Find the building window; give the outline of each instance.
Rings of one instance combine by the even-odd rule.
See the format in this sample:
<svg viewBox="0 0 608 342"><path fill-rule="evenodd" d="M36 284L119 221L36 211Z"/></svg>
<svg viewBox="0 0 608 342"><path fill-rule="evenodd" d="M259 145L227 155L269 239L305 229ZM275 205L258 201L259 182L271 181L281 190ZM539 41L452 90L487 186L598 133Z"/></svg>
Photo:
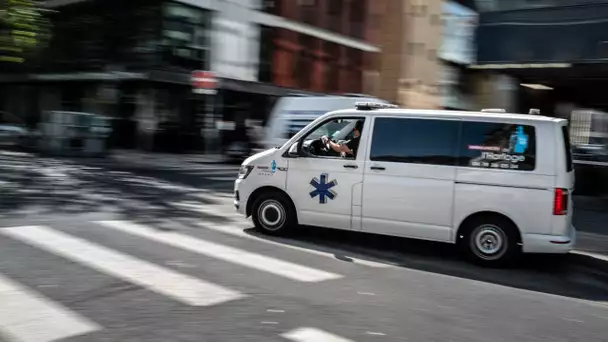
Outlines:
<svg viewBox="0 0 608 342"><path fill-rule="evenodd" d="M343 25L342 26L343 21L342 15L344 8L343 0L330 0L326 2L327 6L327 16L328 24L327 26L331 31L340 32L341 34Z"/></svg>
<svg viewBox="0 0 608 342"><path fill-rule="evenodd" d="M274 30L274 28L266 26L260 26L260 56L259 73L258 77L261 82L273 82L274 77L273 72L273 62L275 49L276 49L274 41L276 35Z"/></svg>
<svg viewBox="0 0 608 342"><path fill-rule="evenodd" d="M530 171L535 169L536 145L535 130L533 126L482 122L464 122L462 126L462 136L459 148L459 166L480 168L497 169L504 169L524 171Z"/></svg>
<svg viewBox="0 0 608 342"><path fill-rule="evenodd" d="M295 55L294 72L294 78L296 79L299 86L304 89L309 89L312 84L312 79L314 76L314 61L316 49L315 42L315 38L304 34L299 34L299 43L303 49Z"/></svg>
<svg viewBox="0 0 608 342"><path fill-rule="evenodd" d="M440 17L438 14L432 14L430 17L430 21L431 25L436 26L442 25Z"/></svg>
<svg viewBox="0 0 608 342"><path fill-rule="evenodd" d="M316 4L316 0L298 0L298 4L300 7L299 11L301 18L302 22L315 26L316 26L319 19L319 15Z"/></svg>
<svg viewBox="0 0 608 342"><path fill-rule="evenodd" d="M459 121L423 119L375 118L370 156L370 160L381 162L390 162L420 164L447 165L455 166L457 157L457 144L459 129Z"/></svg>
<svg viewBox="0 0 608 342"><path fill-rule="evenodd" d="M162 45L164 50L165 62L172 66L188 69L209 69L209 54L210 40L211 12L206 10L171 2L165 4L162 37Z"/></svg>
<svg viewBox="0 0 608 342"><path fill-rule="evenodd" d="M339 81L341 67L340 62L340 47L336 44L327 42L324 44L325 48L325 53L328 57L325 66L327 70L325 72L325 86L327 92L337 92L339 89L340 79Z"/></svg>
<svg viewBox="0 0 608 342"><path fill-rule="evenodd" d="M425 50L425 44L423 43L408 42L408 54L412 55L423 54Z"/></svg>
<svg viewBox="0 0 608 342"><path fill-rule="evenodd" d="M268 13L280 16L282 12L282 2L285 0L263 0L262 5L262 11Z"/></svg>
<svg viewBox="0 0 608 342"><path fill-rule="evenodd" d="M411 12L412 16L419 17L423 17L427 16L427 5L412 5L411 8Z"/></svg>
<svg viewBox="0 0 608 342"><path fill-rule="evenodd" d="M349 24L350 28L349 32L350 36L361 39L364 39L365 33L365 27L366 5L366 0L354 0L350 2L350 7Z"/></svg>
<svg viewBox="0 0 608 342"><path fill-rule="evenodd" d="M299 6L316 6L316 0L298 0L297 2Z"/></svg>

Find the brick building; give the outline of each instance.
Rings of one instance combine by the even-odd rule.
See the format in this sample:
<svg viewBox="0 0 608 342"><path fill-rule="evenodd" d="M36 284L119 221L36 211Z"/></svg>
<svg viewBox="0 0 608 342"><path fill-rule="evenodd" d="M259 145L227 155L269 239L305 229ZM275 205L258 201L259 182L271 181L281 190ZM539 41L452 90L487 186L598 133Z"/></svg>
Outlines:
<svg viewBox="0 0 608 342"><path fill-rule="evenodd" d="M265 11L290 21L302 23L312 29L310 33L305 30L295 30L288 28L263 26L261 40L265 55L263 63L267 63L260 73L260 81L273 83L280 86L303 89L325 93L360 93L364 91L363 83L364 73L373 65L365 64L377 49L367 41L367 26L372 24L367 15L369 7L384 2L380 0L276 0L265 2Z"/></svg>

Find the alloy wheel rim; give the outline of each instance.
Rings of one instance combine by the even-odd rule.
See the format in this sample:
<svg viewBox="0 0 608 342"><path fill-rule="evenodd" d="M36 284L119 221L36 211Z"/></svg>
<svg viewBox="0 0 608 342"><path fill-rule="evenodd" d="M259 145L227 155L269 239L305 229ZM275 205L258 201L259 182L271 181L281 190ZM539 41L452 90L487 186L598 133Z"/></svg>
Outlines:
<svg viewBox="0 0 608 342"><path fill-rule="evenodd" d="M258 213L259 220L263 227L268 230L273 231L280 229L284 223L286 219L286 213L284 208L282 204L275 200L266 200L261 204L259 208Z"/></svg>
<svg viewBox="0 0 608 342"><path fill-rule="evenodd" d="M486 224L478 227L473 231L471 241L474 253L479 257L486 260L496 260L503 256L506 251L507 242L507 238L503 230L498 227L497 225Z"/></svg>

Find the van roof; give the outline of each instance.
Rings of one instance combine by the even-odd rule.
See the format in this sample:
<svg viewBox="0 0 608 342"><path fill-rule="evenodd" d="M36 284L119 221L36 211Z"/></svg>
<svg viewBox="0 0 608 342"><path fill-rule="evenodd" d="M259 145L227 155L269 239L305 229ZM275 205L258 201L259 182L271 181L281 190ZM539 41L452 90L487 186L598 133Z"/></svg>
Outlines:
<svg viewBox="0 0 608 342"><path fill-rule="evenodd" d="M394 109L380 108L371 110L365 111L366 114L377 115L392 115L396 116L403 115L423 117L444 118L456 118L479 119L498 119L498 118L507 120L531 122L550 122L557 123L567 121L564 119L538 115L526 114L471 111L439 110L417 109L406 109L400 108ZM332 113L354 113L352 111L363 112L355 109L347 109L335 111Z"/></svg>

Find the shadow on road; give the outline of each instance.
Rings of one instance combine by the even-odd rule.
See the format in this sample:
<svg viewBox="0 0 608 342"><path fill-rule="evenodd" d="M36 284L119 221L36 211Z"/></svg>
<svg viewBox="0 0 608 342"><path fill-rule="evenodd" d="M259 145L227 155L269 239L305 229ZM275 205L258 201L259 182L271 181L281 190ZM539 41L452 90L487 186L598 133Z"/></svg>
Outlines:
<svg viewBox="0 0 608 342"><path fill-rule="evenodd" d="M127 217L133 220L163 218L176 216L198 218L220 223L226 222L223 217L181 209L173 204L178 203L195 203L199 205L220 204L209 197L201 197L202 187L209 188L214 187L227 190L232 188L232 182L216 182L212 184L203 177L197 177L196 181L188 183L187 174L168 172L161 174L168 177L160 177L149 169L147 173L139 172L119 171L115 168L108 168L71 162L63 159L35 158L22 158L9 162L4 159L0 166L0 187L2 191L0 198L0 217L7 219L30 216L61 215L71 215L107 212ZM210 190L209 193L217 193L217 190Z"/></svg>
<svg viewBox="0 0 608 342"><path fill-rule="evenodd" d="M490 283L509 287L593 301L608 301L608 284L594 278L584 272L573 267L569 256L539 255L527 255L509 269L494 269L478 267L463 260L454 245L448 244L336 230L307 227L302 229L296 235L286 238L263 235L252 228L246 229L247 233L263 239L304 248L326 251L330 249L345 251L335 253L336 259L349 262L354 258L367 258L373 261L381 261L401 267Z"/></svg>

